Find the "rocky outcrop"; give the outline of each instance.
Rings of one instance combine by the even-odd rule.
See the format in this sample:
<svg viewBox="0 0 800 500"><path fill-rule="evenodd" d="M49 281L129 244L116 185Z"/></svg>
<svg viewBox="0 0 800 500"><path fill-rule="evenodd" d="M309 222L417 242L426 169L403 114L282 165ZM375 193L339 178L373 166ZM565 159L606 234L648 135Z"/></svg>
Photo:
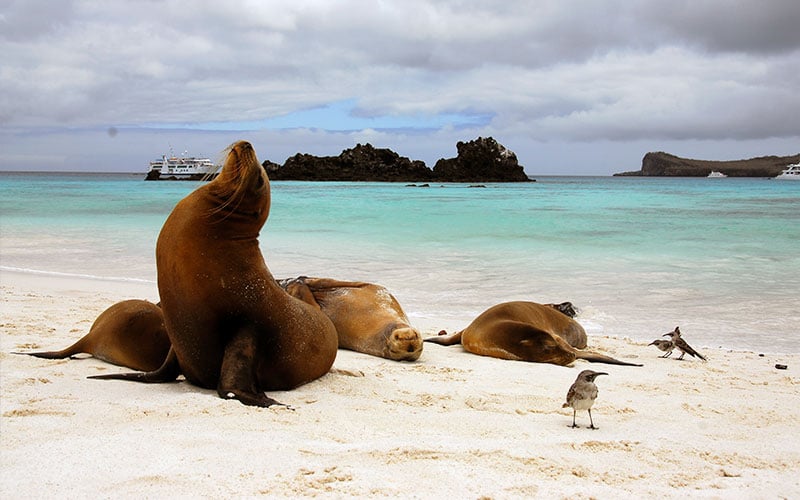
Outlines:
<svg viewBox="0 0 800 500"><path fill-rule="evenodd" d="M727 161L715 161L688 159L679 157L663 152L649 152L642 158L642 167L640 171L629 172L614 174L618 176L666 176L705 177L712 171L718 171L730 177L773 177L779 174L789 164L800 162L800 154L792 156L768 156L748 159Z"/></svg>
<svg viewBox="0 0 800 500"><path fill-rule="evenodd" d="M283 166L266 160L263 164L271 180L350 181L435 182L512 182L529 181L523 167L519 165L515 154L490 137L480 138L473 141L457 144L458 157L449 159L440 159L432 171L423 162L402 157L388 149L374 148L371 144L359 145L354 148L345 150L338 156L319 157L308 154L297 154L287 159Z"/></svg>
<svg viewBox="0 0 800 500"><path fill-rule="evenodd" d="M457 143L457 157L449 159L439 159L433 169L434 180L444 182L524 182L530 180L518 162L516 155L491 137L484 138L478 137L475 141Z"/></svg>
<svg viewBox="0 0 800 500"><path fill-rule="evenodd" d="M375 148L369 144L357 144L355 148L345 150L338 156L317 157L309 154L298 154L287 159L283 166L268 162L263 162L271 180L350 181L379 181L412 182L426 181L431 179L432 173L421 160L412 161L388 149Z"/></svg>

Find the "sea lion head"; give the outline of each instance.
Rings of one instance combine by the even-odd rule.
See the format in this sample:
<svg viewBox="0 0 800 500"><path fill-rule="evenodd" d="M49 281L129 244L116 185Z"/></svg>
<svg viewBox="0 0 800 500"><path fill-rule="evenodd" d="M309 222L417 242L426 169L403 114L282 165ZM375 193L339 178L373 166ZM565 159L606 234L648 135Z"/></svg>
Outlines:
<svg viewBox="0 0 800 500"><path fill-rule="evenodd" d="M571 318L574 318L577 314L577 310L571 302L567 301L568 302L564 302L556 304L555 303L545 304L545 305L550 307L566 315Z"/></svg>
<svg viewBox="0 0 800 500"><path fill-rule="evenodd" d="M269 180L265 170L259 162L254 149L248 141L238 141L227 148L228 153L221 171L217 178L209 184L209 191L216 197L220 199L218 210L226 213L253 214L260 219L262 224L268 216L271 202Z"/></svg>
<svg viewBox="0 0 800 500"><path fill-rule="evenodd" d="M401 361L416 361L420 356L423 349L423 341L419 332L415 329L409 326L401 326L390 331L388 335L384 352L384 357L389 359Z"/></svg>

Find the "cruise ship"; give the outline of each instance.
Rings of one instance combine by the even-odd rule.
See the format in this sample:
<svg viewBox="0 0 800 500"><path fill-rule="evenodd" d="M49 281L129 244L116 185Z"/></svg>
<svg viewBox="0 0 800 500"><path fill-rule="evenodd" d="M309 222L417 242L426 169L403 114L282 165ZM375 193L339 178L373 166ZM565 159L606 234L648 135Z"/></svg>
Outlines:
<svg viewBox="0 0 800 500"><path fill-rule="evenodd" d="M215 173L218 167L208 158L194 157L185 156L188 153L184 152L184 156L180 157L163 155L160 159L154 160L149 163L150 169L146 179L179 179L198 180Z"/></svg>

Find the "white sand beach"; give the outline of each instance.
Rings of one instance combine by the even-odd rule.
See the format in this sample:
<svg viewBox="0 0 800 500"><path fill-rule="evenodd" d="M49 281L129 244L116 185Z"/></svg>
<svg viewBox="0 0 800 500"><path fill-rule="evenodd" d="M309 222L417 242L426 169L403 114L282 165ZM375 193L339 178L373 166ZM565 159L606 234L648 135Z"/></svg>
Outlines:
<svg viewBox="0 0 800 500"><path fill-rule="evenodd" d="M643 368L591 364L580 360L570 367L499 360L466 353L462 348L427 344L418 363L394 362L340 349L332 373L293 391L269 394L292 407L255 408L218 398L215 393L182 382L156 385L86 379L90 375L126 370L94 359L48 360L11 354L16 351L63 348L84 335L98 314L118 299L141 298L158 301L153 283L123 283L3 272L0 324L0 494L2 498L282 497L521 498L678 498L796 498L800 496L800 355L763 355L695 345L710 361L663 359L655 348L623 338L590 336L589 346L616 357L645 364ZM579 429L571 429L572 410L560 408L577 373L587 367L610 373L598 379L599 395L592 414L599 430L589 430L586 412L578 412ZM448 325L417 325L427 337Z"/></svg>

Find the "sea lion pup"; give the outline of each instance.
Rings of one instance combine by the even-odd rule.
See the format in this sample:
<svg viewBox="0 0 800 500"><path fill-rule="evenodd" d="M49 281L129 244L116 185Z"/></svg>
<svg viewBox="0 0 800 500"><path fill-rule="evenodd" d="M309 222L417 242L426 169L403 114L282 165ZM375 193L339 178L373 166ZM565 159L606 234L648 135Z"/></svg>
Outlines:
<svg viewBox="0 0 800 500"><path fill-rule="evenodd" d="M287 279L278 282L290 294L320 308L332 321L337 331L339 348L347 349L388 359L402 361L413 361L418 359L422 353L423 343L420 333L409 324L409 320L395 297L384 286L363 282L342 281L333 279L301 276L297 278Z"/></svg>
<svg viewBox="0 0 800 500"><path fill-rule="evenodd" d="M259 248L258 235L268 216L270 207L270 186L265 170L258 161L254 149L248 142L240 141L231 146L221 173L213 180L192 192L177 204L162 227L156 246L158 287L167 331L171 344L169 355L161 367L151 372L107 375L93 378L134 380L153 383L174 381L181 372L191 384L217 391L221 398L236 399L245 404L266 407L278 403L263 393L270 390L288 390L321 377L331 369L337 350L337 336L333 323L319 309L289 295L277 284L266 264Z"/></svg>
<svg viewBox="0 0 800 500"><path fill-rule="evenodd" d="M583 350L587 344L587 337L583 328L574 320L550 306L532 302L516 301L503 303L491 307L478 316L466 329L448 336L429 337L424 340L446 346L461 343L466 351L476 354L504 359L548 363L565 366L579 359L595 362L631 366L643 366L625 362L600 354Z"/></svg>
<svg viewBox="0 0 800 500"><path fill-rule="evenodd" d="M164 323L162 312L158 305L145 300L132 299L115 303L100 314L94 322L86 335L69 347L59 351L35 352L18 353L49 359L62 359L84 353L109 363L130 368L135 370L148 371L155 370L161 366L171 346Z"/></svg>

